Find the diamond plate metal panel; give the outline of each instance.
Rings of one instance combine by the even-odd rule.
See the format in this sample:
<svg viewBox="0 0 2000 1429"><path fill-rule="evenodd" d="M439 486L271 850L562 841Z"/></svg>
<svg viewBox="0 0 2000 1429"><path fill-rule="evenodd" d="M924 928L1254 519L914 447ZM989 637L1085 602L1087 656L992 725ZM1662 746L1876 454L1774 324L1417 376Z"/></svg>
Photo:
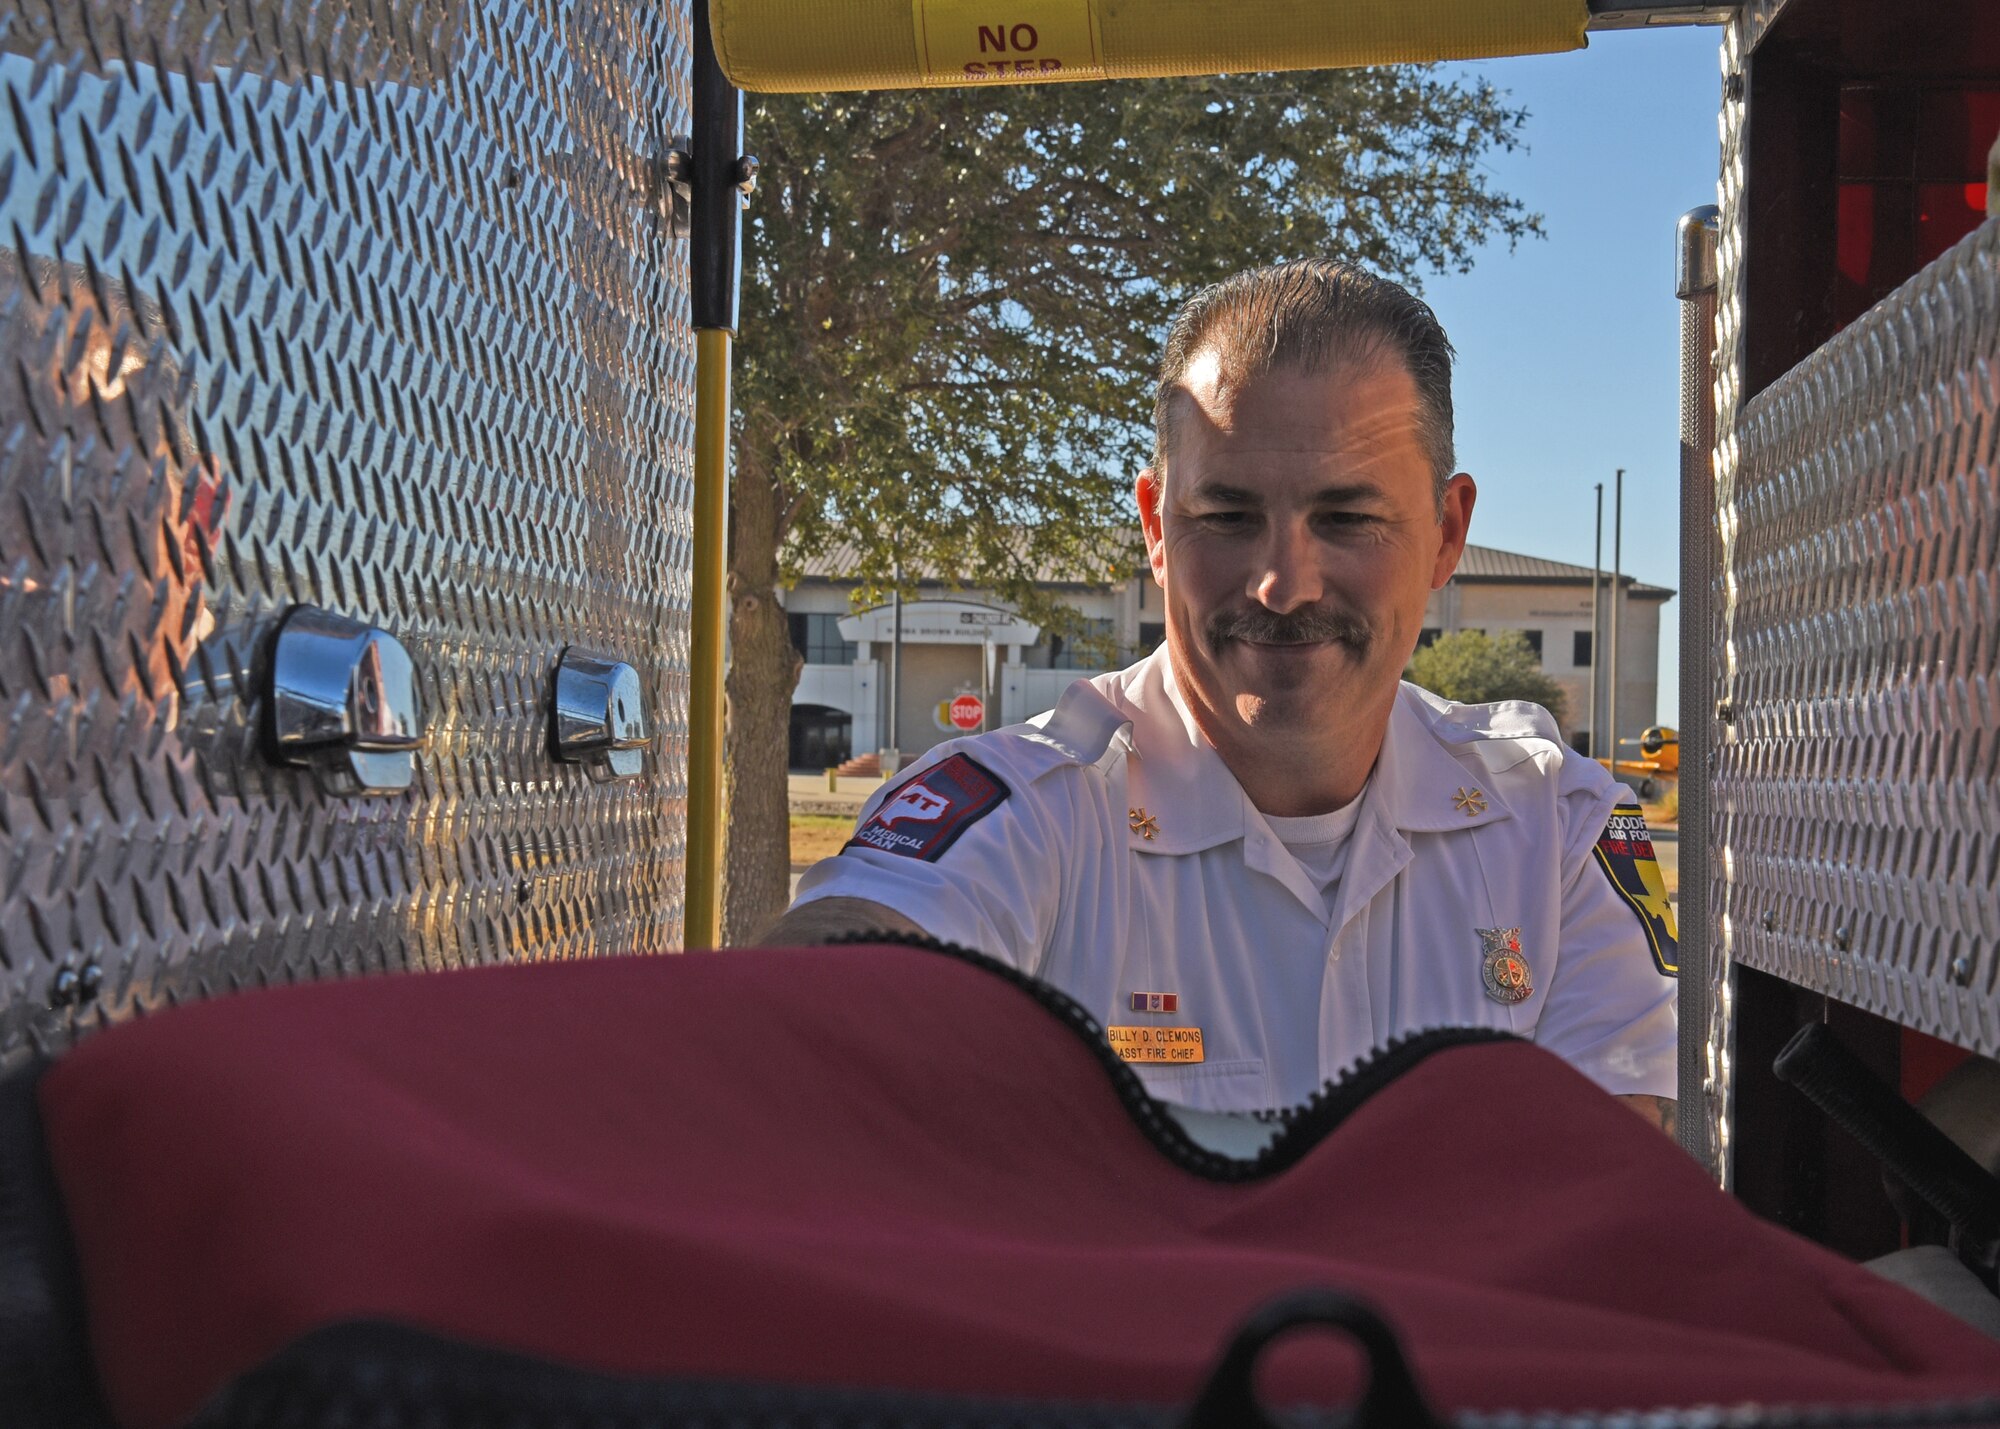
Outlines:
<svg viewBox="0 0 2000 1429"><path fill-rule="evenodd" d="M0 1066L108 1020L245 985L366 972L674 947L680 940L693 374L682 248L656 219L650 158L688 124L689 27L685 3L386 0L8 0L0 16L0 772ZM408 794L337 800L259 754L263 670L275 620L297 602L318 605L392 631L415 658L431 739ZM656 740L638 780L604 784L550 758L547 701L557 657L571 643L611 654L639 671Z"/></svg>
<svg viewBox="0 0 2000 1429"><path fill-rule="evenodd" d="M1702 1035L1709 1019L1711 994L1707 971L1709 917L1707 824L1709 751L1715 735L1711 723L1713 593L1718 568L1714 492L1715 308L1714 238L1719 212L1707 205L1684 216L1676 230L1676 291L1681 300L1681 432L1680 447L1682 606L1679 645L1681 668L1680 761L1681 884L1678 917L1683 953L1676 1000L1680 1026L1691 1031L1679 1041L1678 1102L1690 1110L1679 1123L1680 1142L1698 1161L1713 1163L1712 1124L1702 1110L1711 1076Z"/></svg>
<svg viewBox="0 0 2000 1429"><path fill-rule="evenodd" d="M1746 195L1749 113L1746 98L1751 49L1784 1L1765 0L1745 8L1725 29L1720 55L1722 94L1719 118L1721 161L1718 186L1717 287L1713 320L1716 346L1714 380L1716 545L1684 543L1683 591L1706 589L1710 648L1707 689L1697 685L1698 672L1683 672L1684 725L1692 728L1697 711L1707 725L1708 766L1713 771L1736 731L1716 712L1727 708L1730 675L1723 636L1729 617L1731 589L1727 579L1733 549L1730 510L1739 481L1741 453L1735 430L1742 401L1744 358ZM1705 980L1705 1024L1681 1026L1681 1038L1701 1038L1699 1102L1689 1096L1692 1067L1683 1060L1683 1115L1702 1114L1706 1133L1691 1140L1706 1150L1708 1167L1720 1185L1730 1185L1733 1033L1733 930L1726 894L1727 864L1721 807L1711 787L1706 803L1707 899L1704 919L1683 928L1681 977ZM1703 555L1714 563L1704 571Z"/></svg>
<svg viewBox="0 0 2000 1429"><path fill-rule="evenodd" d="M2000 546L2000 222L1989 223L1749 403L1735 424L1740 454L1724 513L1727 607L1721 639L1735 737L1718 751L1715 805L1731 957L1989 1056L2000 1054Z"/></svg>

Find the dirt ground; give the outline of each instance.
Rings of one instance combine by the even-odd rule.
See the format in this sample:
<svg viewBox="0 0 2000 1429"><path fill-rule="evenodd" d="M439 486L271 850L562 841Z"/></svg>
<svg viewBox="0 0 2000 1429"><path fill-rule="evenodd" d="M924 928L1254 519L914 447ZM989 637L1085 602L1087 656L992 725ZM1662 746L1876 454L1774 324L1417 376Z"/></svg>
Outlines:
<svg viewBox="0 0 2000 1429"><path fill-rule="evenodd" d="M793 814L790 820L790 860L794 868L806 866L837 853L853 831L853 819L823 815Z"/></svg>

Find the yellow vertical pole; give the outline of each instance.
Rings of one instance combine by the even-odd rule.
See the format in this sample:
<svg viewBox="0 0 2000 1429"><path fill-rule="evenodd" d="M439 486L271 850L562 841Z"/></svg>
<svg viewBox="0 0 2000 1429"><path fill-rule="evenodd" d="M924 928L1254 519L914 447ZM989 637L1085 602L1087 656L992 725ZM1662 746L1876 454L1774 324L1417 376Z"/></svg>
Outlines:
<svg viewBox="0 0 2000 1429"><path fill-rule="evenodd" d="M696 332L695 440L691 614L688 794L685 867L684 946L690 950L720 947L723 835L724 657L727 625L726 568L732 336L726 329L703 329Z"/></svg>

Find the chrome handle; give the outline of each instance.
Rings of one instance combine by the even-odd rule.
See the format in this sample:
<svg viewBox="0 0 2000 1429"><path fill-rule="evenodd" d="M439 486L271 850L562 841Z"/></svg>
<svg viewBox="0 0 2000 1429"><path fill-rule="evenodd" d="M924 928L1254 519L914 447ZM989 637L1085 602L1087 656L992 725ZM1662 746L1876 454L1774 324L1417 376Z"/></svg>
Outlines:
<svg viewBox="0 0 2000 1429"><path fill-rule="evenodd" d="M273 653L269 697L271 745L279 762L310 768L324 791L340 796L398 793L414 782L415 753L427 745L412 659L397 638L378 628L313 606L296 606L281 621Z"/></svg>
<svg viewBox="0 0 2000 1429"><path fill-rule="evenodd" d="M560 761L583 764L594 781L607 782L635 777L642 771L645 747L652 741L645 719L642 683L635 669L608 656L573 647L562 652L555 674L551 740L554 757Z"/></svg>

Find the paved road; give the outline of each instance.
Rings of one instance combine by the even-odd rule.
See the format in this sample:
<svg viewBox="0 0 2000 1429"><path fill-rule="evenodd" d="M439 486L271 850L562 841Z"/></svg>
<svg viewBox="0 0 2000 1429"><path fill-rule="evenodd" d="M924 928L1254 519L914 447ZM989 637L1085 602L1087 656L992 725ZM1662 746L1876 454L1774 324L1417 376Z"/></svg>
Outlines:
<svg viewBox="0 0 2000 1429"><path fill-rule="evenodd" d="M1675 916L1678 921L1679 883L1679 838L1677 830L1657 830L1653 831L1655 853L1669 891L1669 901L1673 905Z"/></svg>

